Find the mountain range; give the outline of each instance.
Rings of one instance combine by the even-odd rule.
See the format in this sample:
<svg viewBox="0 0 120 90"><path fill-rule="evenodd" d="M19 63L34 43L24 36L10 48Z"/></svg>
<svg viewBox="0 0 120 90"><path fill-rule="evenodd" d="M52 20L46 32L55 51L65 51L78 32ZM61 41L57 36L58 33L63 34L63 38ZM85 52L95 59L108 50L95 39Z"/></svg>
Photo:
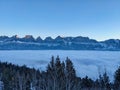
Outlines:
<svg viewBox="0 0 120 90"><path fill-rule="evenodd" d="M119 51L120 49L120 40L118 39L110 39L103 41L98 41L94 39L90 39L89 37L84 37L80 36L74 37L64 37L58 36L54 39L50 37L47 37L43 40L40 36L36 38L35 38L31 35L26 35L25 37L21 38L20 38L16 35L15 35L11 37L5 36L0 36L0 50L112 50Z"/></svg>

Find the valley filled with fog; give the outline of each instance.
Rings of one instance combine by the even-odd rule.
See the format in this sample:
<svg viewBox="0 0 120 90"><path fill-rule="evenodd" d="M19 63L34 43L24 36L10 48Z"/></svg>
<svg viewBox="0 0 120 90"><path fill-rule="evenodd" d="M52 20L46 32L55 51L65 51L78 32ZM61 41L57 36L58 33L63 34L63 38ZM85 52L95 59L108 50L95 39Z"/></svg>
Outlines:
<svg viewBox="0 0 120 90"><path fill-rule="evenodd" d="M44 70L46 69L47 65L50 61L52 56L57 57L59 55L61 61L65 61L68 56L72 61L76 70L77 76L84 77L87 75L93 79L95 79L99 77L99 73L104 73L102 72L107 71L108 75L109 75L111 80L113 80L114 73L117 68L119 67L120 63L120 52L118 51L87 51L63 50L13 50L9 51L0 51L0 61L3 62L7 62L20 65L25 65L29 67L33 67L37 69Z"/></svg>

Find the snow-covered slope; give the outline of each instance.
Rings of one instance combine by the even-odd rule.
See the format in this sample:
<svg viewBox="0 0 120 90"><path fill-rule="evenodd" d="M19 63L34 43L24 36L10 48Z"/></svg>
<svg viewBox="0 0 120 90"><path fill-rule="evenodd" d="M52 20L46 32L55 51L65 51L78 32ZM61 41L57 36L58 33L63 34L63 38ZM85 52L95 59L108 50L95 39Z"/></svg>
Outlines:
<svg viewBox="0 0 120 90"><path fill-rule="evenodd" d="M16 35L11 37L5 36L0 36L0 50L51 50L49 49L54 50L120 50L120 40L118 39L111 39L103 41L100 42L93 39L91 39L87 37L77 36L79 37L63 37L59 36L54 39L50 38L52 37L47 37L43 40L42 41L41 37L37 37L36 39L31 35L26 35L25 37L21 38L20 38Z"/></svg>

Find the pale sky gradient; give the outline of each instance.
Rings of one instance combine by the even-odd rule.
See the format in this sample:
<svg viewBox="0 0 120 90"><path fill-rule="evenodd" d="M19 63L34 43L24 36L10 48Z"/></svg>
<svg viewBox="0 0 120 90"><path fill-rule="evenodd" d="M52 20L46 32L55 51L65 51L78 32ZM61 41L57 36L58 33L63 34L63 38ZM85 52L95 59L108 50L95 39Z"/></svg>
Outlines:
<svg viewBox="0 0 120 90"><path fill-rule="evenodd" d="M40 36L44 38L48 36L52 36L53 38L59 35L64 36L86 36L99 40L103 40L111 38L116 38L120 39L120 0L0 0L0 35L6 35L11 36L16 34L22 37L27 34L33 35L35 37Z"/></svg>

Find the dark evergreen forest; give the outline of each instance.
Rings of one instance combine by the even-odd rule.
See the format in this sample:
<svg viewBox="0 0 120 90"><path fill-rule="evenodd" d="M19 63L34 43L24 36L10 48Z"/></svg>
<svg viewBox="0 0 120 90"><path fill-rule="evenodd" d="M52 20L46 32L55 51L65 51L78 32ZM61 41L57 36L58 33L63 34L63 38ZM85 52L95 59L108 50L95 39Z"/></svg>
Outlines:
<svg viewBox="0 0 120 90"><path fill-rule="evenodd" d="M56 58L52 57L51 60L46 69L46 71L43 71L37 70L33 68L29 68L24 65L24 66L13 65L13 64L5 62L0 62L0 90L120 90L120 66L115 72L114 77L114 81L110 82L109 76L107 74L107 72L106 72L101 75L95 80L93 80L87 76L86 76L83 78L77 76L75 71L74 66L70 59L68 58L66 58L66 61L61 62L60 58L58 57ZM89 71L89 68L88 69Z"/></svg>

